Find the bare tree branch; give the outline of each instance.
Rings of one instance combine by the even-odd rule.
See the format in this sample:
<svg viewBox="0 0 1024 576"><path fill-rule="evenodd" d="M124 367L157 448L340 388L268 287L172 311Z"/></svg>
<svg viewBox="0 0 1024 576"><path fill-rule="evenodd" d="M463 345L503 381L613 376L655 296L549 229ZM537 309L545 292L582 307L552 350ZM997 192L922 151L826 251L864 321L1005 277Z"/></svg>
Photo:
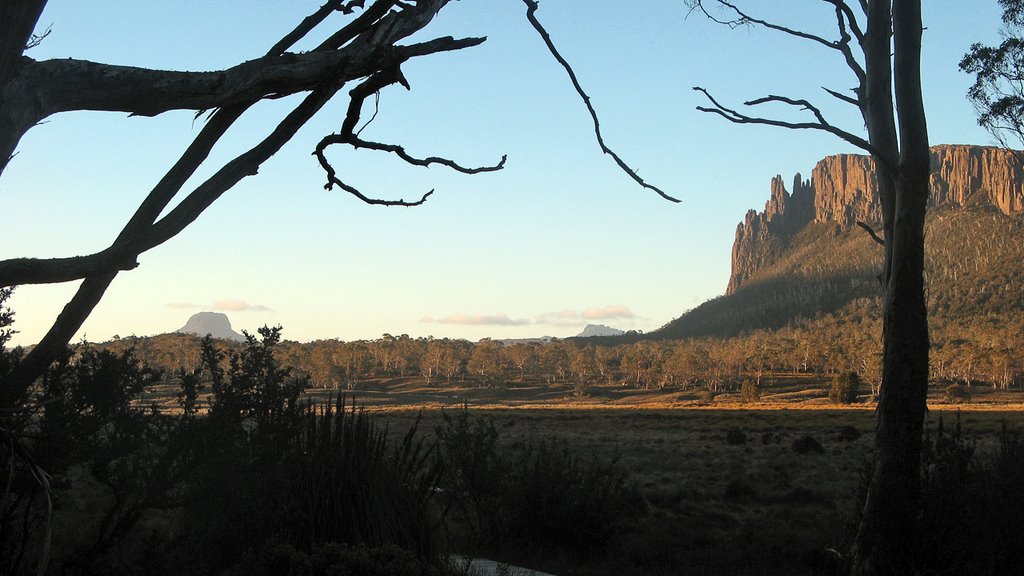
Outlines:
<svg viewBox="0 0 1024 576"><path fill-rule="evenodd" d="M569 63L563 58L554 45L550 36L534 14L539 6L535 0L523 0L527 7L527 18L544 41L549 51L552 55L567 72L576 91L583 101L592 119L597 140L602 152L611 156L619 167L636 182L644 188L654 191L664 199L678 203L679 200L667 194L659 188L646 182L632 169L612 150L605 143L601 131L599 118L591 103L591 99L582 88L574 71Z"/></svg>
<svg viewBox="0 0 1024 576"><path fill-rule="evenodd" d="M853 97L848 96L833 90L826 87L822 87L823 90L835 98L841 101L851 104L855 106L859 109L861 108L861 102L859 98Z"/></svg>
<svg viewBox="0 0 1024 576"><path fill-rule="evenodd" d="M357 149L362 148L393 153L410 165L428 167L433 164L439 164L465 174L475 174L501 170L504 166L508 155L503 155L501 160L497 165L468 168L449 159L435 156L420 159L409 155L402 146L369 141L361 139L355 130L358 124L365 101L371 94L378 95L380 90L387 86L398 83L409 89L410 87L400 68L400 63L371 76L350 91L350 102L340 133L325 136L318 144L313 153L328 176L325 189L331 190L335 185L368 204L390 206L416 206L422 204L434 191L424 194L418 201L408 202L403 199L395 201L369 197L353 186L342 181L334 168L326 158L325 151L329 146L336 144L347 144ZM479 43L484 39L467 39L456 41L449 38L448 42ZM374 119L377 113L375 109Z"/></svg>
<svg viewBox="0 0 1024 576"><path fill-rule="evenodd" d="M156 225L154 221L206 157L214 144L234 121L250 106L251 102L243 105L231 106L218 111L178 162L152 191L114 243L107 249L92 255L53 259L22 258L0 261L0 286L62 282L120 270L129 270L137 266L137 256L171 238L196 218L225 191L247 175L255 174L260 164L271 155L307 120L290 116L261 144L231 162L195 190ZM332 96L353 73L348 70L369 67L389 69L412 57L475 46L483 42L483 38L455 39L446 37L407 46L394 46L386 51L368 48L369 40L347 46L343 51L364 54L373 61L340 71L346 76L339 79L330 92ZM408 28L383 21L382 26L394 34L408 35ZM313 106L309 97L299 108ZM318 98L326 95L322 89L314 92ZM368 38L376 35L367 28ZM393 41L385 36L384 41Z"/></svg>
<svg viewBox="0 0 1024 576"><path fill-rule="evenodd" d="M855 13L844 0L822 0L835 6L837 11L841 12L849 29L858 43L863 42L865 35L863 31L863 27L860 25ZM866 12L866 8L862 8L862 11Z"/></svg>
<svg viewBox="0 0 1024 576"><path fill-rule="evenodd" d="M218 197L245 176L256 173L260 164L272 155L349 80L381 70L396 67L407 58L478 44L482 39L457 40L443 39L397 48L395 43L423 28L449 0L423 0L415 6L396 12L388 12L395 2L388 0L380 0L354 21L333 36L318 49L348 51L359 65L339 69L336 76L311 92L264 140L220 169L159 221L153 221L194 171L205 159L213 145L225 131L253 102L247 102L219 110L189 148L150 194L109 249L119 263L124 254L130 254L133 259L140 253L169 239L190 223ZM26 356L8 382L15 397L20 396L67 344L97 304L117 274L118 266L110 265L110 272L87 276L77 292L36 347ZM325 13L326 4L274 47L283 51L289 46L286 40L299 38L313 28L308 23ZM335 1L327 3L337 9L342 3Z"/></svg>
<svg viewBox="0 0 1024 576"><path fill-rule="evenodd" d="M880 245L885 246L885 242L870 225L862 221L857 221L855 224L866 231L874 241Z"/></svg>
<svg viewBox="0 0 1024 576"><path fill-rule="evenodd" d="M701 87L694 87L693 90L700 92L712 103L713 107L696 107L699 111L716 114L731 122L738 124L759 124L794 129L806 129L822 131L832 134L853 145L874 155L876 154L875 147L863 138L834 126L828 123L818 109L804 100L799 100L778 96L770 96L746 102L747 105L755 105L770 102L778 102L801 107L815 115L816 121L803 123L778 120L750 116L724 106L720 103L705 89Z"/></svg>
<svg viewBox="0 0 1024 576"><path fill-rule="evenodd" d="M835 7L839 40L830 40L822 36L795 29L752 16L743 11L732 2L725 0L713 0L735 14L735 18L723 19L713 16L704 5L704 0L689 0L693 9L698 9L710 20L734 29L743 26L758 26L798 38L811 41L828 48L836 50L842 54L848 67L853 71L861 84L864 80L866 74L850 45L852 31L859 43L863 38L863 34L851 9L843 0L821 0Z"/></svg>
<svg viewBox="0 0 1024 576"><path fill-rule="evenodd" d="M30 38L25 47L26 51L36 47L40 45L44 39L48 37L52 32L52 26L46 28L46 30L39 34L33 33Z"/></svg>

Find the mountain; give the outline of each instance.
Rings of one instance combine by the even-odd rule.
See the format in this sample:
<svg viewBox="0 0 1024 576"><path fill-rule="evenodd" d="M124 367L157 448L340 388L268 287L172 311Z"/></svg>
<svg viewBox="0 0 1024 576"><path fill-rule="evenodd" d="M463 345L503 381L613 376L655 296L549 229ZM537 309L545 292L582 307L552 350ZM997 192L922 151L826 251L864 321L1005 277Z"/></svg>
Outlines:
<svg viewBox="0 0 1024 576"><path fill-rule="evenodd" d="M658 337L732 336L755 328L779 328L797 321L838 313L858 300L878 298L882 249L857 223L879 229L881 218L876 175L871 157L838 154L819 161L806 181L797 173L790 193L780 175L772 179L769 198L762 212L749 211L737 228L732 251L732 268L725 295L700 305L651 335ZM926 230L926 269L929 309L937 321L970 316L1003 314L1024 309L1021 280L1024 275L1024 168L1013 152L994 147L942 145L931 148L931 194Z"/></svg>
<svg viewBox="0 0 1024 576"><path fill-rule="evenodd" d="M191 334L202 336L209 334L215 338L236 341L244 341L244 337L232 329L230 322L226 314L214 312L199 312L190 317L185 326L175 331L176 333Z"/></svg>
<svg viewBox="0 0 1024 576"><path fill-rule="evenodd" d="M581 333L575 336L577 338L602 337L611 336L618 336L626 333L625 332L602 324L587 324Z"/></svg>

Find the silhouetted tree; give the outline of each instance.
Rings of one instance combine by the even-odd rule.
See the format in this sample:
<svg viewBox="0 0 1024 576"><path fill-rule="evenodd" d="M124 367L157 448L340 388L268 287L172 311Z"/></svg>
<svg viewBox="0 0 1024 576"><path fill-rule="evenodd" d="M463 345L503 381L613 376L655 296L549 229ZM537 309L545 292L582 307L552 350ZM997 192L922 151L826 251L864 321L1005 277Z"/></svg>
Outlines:
<svg viewBox="0 0 1024 576"><path fill-rule="evenodd" d="M691 0L691 5L717 21L734 26L758 26L803 39L834 51L854 75L853 95L825 88L828 94L859 109L867 129L867 139L829 123L819 107L805 99L771 95L745 102L748 107L771 103L793 106L812 115L806 123L751 116L721 104L705 88L695 88L707 97L711 105L700 110L719 115L732 122L824 131L871 153L876 165L883 219L881 237L866 223L861 223L886 250L880 278L883 292L883 369L876 428L874 461L870 484L854 548L854 575L905 573L903 551L913 544L920 492L919 475L928 372L929 341L924 289L924 222L929 190L929 155L926 120L921 93L920 65L922 29L921 0L825 0L837 24L834 38L795 29L752 16L733 3L722 0ZM720 6L727 17L713 16L706 5Z"/></svg>

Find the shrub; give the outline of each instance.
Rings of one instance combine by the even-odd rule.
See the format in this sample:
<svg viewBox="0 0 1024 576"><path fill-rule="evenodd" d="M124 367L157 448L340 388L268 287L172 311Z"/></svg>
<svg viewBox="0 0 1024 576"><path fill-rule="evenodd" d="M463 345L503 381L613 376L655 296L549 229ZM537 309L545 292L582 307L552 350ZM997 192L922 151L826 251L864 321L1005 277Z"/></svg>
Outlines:
<svg viewBox="0 0 1024 576"><path fill-rule="evenodd" d="M702 404L709 405L714 403L717 392L710 389L702 390L698 397L698 401Z"/></svg>
<svg viewBox="0 0 1024 576"><path fill-rule="evenodd" d="M860 379L856 372L851 371L845 373L839 374L834 377L830 385L828 392L829 400L834 403L844 404L848 404L856 402Z"/></svg>
<svg viewBox="0 0 1024 576"><path fill-rule="evenodd" d="M742 445L746 443L747 439L747 435L741 430L737 428L733 428L726 433L725 440L728 445Z"/></svg>
<svg viewBox="0 0 1024 576"><path fill-rule="evenodd" d="M923 443L921 474L921 507L918 513L917 537L912 548L905 551L908 573L1007 576L1019 574L1024 558L1024 493L1019 489L1024 483L1024 436L1019 430L1009 430L1004 423L995 451L982 452L962 429L959 415L952 431L947 430L941 417L935 430L927 427ZM862 475L860 494L865 495L870 473Z"/></svg>
<svg viewBox="0 0 1024 576"><path fill-rule="evenodd" d="M951 384L944 389L943 398L943 402L950 404L958 404L969 403L971 395L969 389L965 386L961 384Z"/></svg>
<svg viewBox="0 0 1024 576"><path fill-rule="evenodd" d="M756 379L750 378L745 378L740 385L740 401L746 403L755 402L760 399L760 387Z"/></svg>
<svg viewBox="0 0 1024 576"><path fill-rule="evenodd" d="M221 368L223 357L207 338L203 344L203 358L212 380L213 397L209 416L195 421L204 438L217 439L216 443L206 443L197 455L203 472L191 484L188 492L197 505L189 506L184 546L189 555L181 560L194 572L215 572L233 566L241 556L264 548L268 542L279 542L305 554L324 543L363 544L372 548L394 546L411 554L423 565L439 565L442 557L436 535L441 532L429 509L440 475L435 449L417 440L415 425L397 445L392 445L385 430L379 428L353 404L347 407L343 397L315 408L297 402L304 379L292 379L288 370L279 367L272 352L279 339L280 329L263 328L261 342L250 336L243 350L230 354L228 371Z"/></svg>
<svg viewBox="0 0 1024 576"><path fill-rule="evenodd" d="M792 445L792 449L799 454L818 453L824 453L825 451L821 443L813 437L808 435L805 435L795 440Z"/></svg>
<svg viewBox="0 0 1024 576"><path fill-rule="evenodd" d="M465 409L454 416L444 414L444 423L435 430L443 448L445 467L445 490L454 513L468 526L477 545L519 545L584 552L603 550L621 525L639 514L641 501L635 490L626 484L624 472L617 466L617 460L582 459L573 454L565 444L530 438L512 447L498 449L499 434L491 418L471 417Z"/></svg>
<svg viewBox="0 0 1024 576"><path fill-rule="evenodd" d="M839 429L837 436L838 440L845 442L848 442L858 440L861 436L861 432L855 427L851 425L845 425Z"/></svg>
<svg viewBox="0 0 1024 576"><path fill-rule="evenodd" d="M725 500L743 500L751 502L757 502L761 500L761 496L756 488L749 481L742 479L733 479L725 487L722 498Z"/></svg>

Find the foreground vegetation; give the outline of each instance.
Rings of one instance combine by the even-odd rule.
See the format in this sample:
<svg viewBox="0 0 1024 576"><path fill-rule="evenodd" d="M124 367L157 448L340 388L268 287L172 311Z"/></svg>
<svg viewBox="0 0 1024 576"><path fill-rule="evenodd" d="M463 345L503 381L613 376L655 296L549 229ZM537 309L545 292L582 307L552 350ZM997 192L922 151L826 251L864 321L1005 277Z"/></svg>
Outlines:
<svg viewBox="0 0 1024 576"><path fill-rule="evenodd" d="M464 574L466 567L449 553L485 556L558 574L841 574L845 570L874 420L869 410L839 410L824 397L816 410L605 409L599 402L586 409L446 410L378 409L372 416L336 397L300 399L309 382L282 366L275 357L281 330L266 328L235 351L225 351L208 338L199 346L200 369L178 373L173 414L148 402L162 378L127 351L120 354L84 345L72 350L50 370L20 410L5 412L0 459L10 472L0 513L1 574L27 574L46 564L52 572L71 574ZM921 516L927 538L907 553L918 573L1012 574L1018 565L1024 504L1017 488L1024 479L1024 443L1014 429L1024 423L1022 412L932 413L922 478L927 496ZM18 351L2 353L4 370L19 362Z"/></svg>

